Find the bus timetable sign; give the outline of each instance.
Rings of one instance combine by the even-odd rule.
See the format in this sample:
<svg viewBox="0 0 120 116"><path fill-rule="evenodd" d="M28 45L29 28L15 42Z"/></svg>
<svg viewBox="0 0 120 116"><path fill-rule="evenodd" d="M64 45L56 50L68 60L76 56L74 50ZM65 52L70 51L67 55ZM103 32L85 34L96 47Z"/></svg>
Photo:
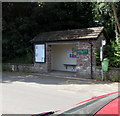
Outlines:
<svg viewBox="0 0 120 116"><path fill-rule="evenodd" d="M75 50L77 55L80 54L88 54L88 49L77 49Z"/></svg>

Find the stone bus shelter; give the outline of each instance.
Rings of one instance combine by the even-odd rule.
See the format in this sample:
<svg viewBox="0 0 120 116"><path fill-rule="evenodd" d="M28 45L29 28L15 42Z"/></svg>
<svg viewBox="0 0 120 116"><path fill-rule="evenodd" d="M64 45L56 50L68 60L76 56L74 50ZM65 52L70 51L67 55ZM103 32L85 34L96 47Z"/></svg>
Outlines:
<svg viewBox="0 0 120 116"><path fill-rule="evenodd" d="M60 71L74 72L76 73L78 77L89 78L93 78L95 77L96 63L96 57L94 53L96 50L100 50L101 42L106 39L106 34L104 28L105 27L91 27L93 28L76 29L60 31L56 31L48 32L41 33L32 39L31 41L34 45L35 54L34 65L37 71L41 73L41 72Z"/></svg>

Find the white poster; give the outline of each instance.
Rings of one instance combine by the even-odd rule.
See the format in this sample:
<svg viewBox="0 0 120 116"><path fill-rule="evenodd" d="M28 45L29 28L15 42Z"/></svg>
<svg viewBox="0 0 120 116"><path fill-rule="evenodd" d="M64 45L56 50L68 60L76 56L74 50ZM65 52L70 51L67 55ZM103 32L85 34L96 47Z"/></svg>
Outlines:
<svg viewBox="0 0 120 116"><path fill-rule="evenodd" d="M43 44L37 44L39 45L35 45L35 62L45 62L45 45Z"/></svg>

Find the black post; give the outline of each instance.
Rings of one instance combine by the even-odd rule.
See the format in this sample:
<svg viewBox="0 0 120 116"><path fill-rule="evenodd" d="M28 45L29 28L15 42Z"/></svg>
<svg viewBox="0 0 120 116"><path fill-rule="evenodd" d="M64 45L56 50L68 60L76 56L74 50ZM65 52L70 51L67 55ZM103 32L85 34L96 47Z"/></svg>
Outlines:
<svg viewBox="0 0 120 116"><path fill-rule="evenodd" d="M92 46L93 46L91 42L91 79L93 79L93 66L92 61L93 63L92 51L93 53Z"/></svg>
<svg viewBox="0 0 120 116"><path fill-rule="evenodd" d="M92 62L93 62L92 54L93 50L92 47L93 45L90 41L89 39L89 43L91 46L91 51L90 49L91 53L91 79L93 79L93 66Z"/></svg>

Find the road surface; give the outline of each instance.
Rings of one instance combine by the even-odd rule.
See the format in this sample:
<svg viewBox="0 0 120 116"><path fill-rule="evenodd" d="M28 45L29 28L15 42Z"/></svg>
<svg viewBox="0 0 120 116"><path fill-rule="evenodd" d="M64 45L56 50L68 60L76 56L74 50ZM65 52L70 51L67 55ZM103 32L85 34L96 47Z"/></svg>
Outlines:
<svg viewBox="0 0 120 116"><path fill-rule="evenodd" d="M105 83L92 81L88 79L74 80L73 80L69 78L56 77L51 75L46 75L42 74L40 75L20 73L13 72L9 73L10 72L5 72L3 73L2 90L2 114L30 114L53 110L59 110L65 109L81 101L100 95L116 91L118 91L118 83Z"/></svg>

